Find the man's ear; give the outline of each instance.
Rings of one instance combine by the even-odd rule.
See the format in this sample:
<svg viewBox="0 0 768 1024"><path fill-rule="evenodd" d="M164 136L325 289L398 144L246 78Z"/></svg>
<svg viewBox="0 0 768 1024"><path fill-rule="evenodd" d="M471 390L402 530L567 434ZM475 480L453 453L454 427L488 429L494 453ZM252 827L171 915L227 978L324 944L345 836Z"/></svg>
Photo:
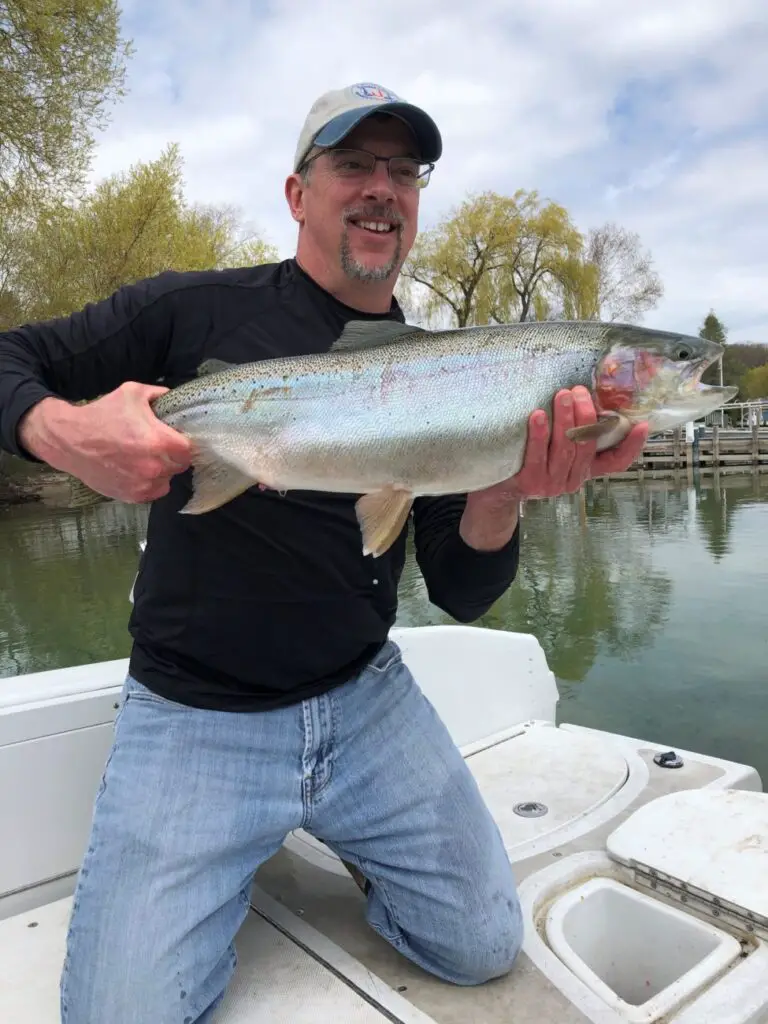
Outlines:
<svg viewBox="0 0 768 1024"><path fill-rule="evenodd" d="M291 214L294 220L301 224L304 220L304 205L303 200L306 187L299 173L293 173L286 179L285 188L285 194Z"/></svg>

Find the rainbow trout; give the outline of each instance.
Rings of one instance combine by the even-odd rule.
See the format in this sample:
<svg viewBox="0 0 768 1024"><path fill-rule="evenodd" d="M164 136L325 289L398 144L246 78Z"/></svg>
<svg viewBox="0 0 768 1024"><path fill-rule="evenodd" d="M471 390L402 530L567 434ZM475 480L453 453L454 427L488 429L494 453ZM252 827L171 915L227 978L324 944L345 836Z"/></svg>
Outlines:
<svg viewBox="0 0 768 1024"><path fill-rule="evenodd" d="M596 440L598 451L617 444L637 422L648 421L654 434L714 411L734 397L737 389L702 386L700 375L722 352L722 347L706 339L626 325L591 321L527 323L431 331L387 320L350 322L327 353L264 360L236 366L208 359L195 378L153 401L153 410L161 420L194 442L193 495L181 511L194 514L216 509L256 484L281 491L304 489L355 494L364 553L376 556L386 551L403 528L415 496L473 492L515 475L523 464L529 415L538 407L550 411L556 391L582 384L590 389L599 415L598 423L571 431L574 441Z"/></svg>

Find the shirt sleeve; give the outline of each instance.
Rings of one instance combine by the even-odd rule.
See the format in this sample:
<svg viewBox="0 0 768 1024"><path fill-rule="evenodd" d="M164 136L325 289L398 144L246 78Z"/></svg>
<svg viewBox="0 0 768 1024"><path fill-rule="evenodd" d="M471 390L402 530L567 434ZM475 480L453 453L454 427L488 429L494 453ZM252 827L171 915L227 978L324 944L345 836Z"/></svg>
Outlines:
<svg viewBox="0 0 768 1024"><path fill-rule="evenodd" d="M109 392L129 380L147 384L156 383L163 373L172 334L172 298L167 289L157 289L156 283L150 280L122 287L105 300L89 304L70 316L26 325L0 333L0 448L30 461L38 461L19 445L17 433L19 421L30 408L46 397L57 397L72 401L92 399Z"/></svg>
<svg viewBox="0 0 768 1024"><path fill-rule="evenodd" d="M459 535L459 525L466 503L466 496L448 496L436 498L419 498L414 502L413 516L415 552L431 602L460 622L471 622L482 616L515 580L519 559L520 523L506 545L497 551L479 551L469 546Z"/></svg>

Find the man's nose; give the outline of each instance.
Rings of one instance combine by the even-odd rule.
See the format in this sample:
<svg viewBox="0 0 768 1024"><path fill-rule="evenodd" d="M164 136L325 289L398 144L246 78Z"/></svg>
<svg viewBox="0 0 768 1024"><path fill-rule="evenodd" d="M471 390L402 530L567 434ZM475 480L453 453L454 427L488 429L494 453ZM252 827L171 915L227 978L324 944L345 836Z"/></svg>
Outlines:
<svg viewBox="0 0 768 1024"><path fill-rule="evenodd" d="M377 201L393 201L395 198L395 194L389 174L388 167L385 163L377 161L373 171L367 179L364 188L364 194L368 197Z"/></svg>

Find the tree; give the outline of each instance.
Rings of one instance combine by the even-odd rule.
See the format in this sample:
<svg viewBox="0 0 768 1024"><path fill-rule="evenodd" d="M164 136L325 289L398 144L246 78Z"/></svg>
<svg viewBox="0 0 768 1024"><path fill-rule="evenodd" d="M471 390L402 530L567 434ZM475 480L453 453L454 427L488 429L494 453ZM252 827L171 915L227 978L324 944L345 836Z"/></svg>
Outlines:
<svg viewBox="0 0 768 1024"><path fill-rule="evenodd" d="M490 281L492 295L491 316L498 322L522 321L548 318L553 316L580 317L588 315L583 307L583 296L592 296L592 289L584 278L584 270L580 257L583 243L582 236L572 224L566 209L553 202L541 203L536 192L526 194L519 190L514 197L520 212L517 235L499 271Z"/></svg>
<svg viewBox="0 0 768 1024"><path fill-rule="evenodd" d="M406 302L414 297L414 284L421 290L420 306L427 319L447 311L458 326L529 319L549 313L554 297L566 290L573 291L574 276L581 273L580 255L582 239L563 208L552 202L543 203L536 192L528 193L521 190L510 197L490 192L470 196L435 228L419 236L403 268L402 276L406 282Z"/></svg>
<svg viewBox="0 0 768 1024"><path fill-rule="evenodd" d="M740 358L736 347L727 344L727 328L711 309L706 316L699 331L699 337L709 340L724 346L723 356L707 369L702 376L702 382L709 385L728 386L737 386L741 392L742 380L747 368ZM724 414L721 409L720 418L722 424Z"/></svg>
<svg viewBox="0 0 768 1024"><path fill-rule="evenodd" d="M518 320L617 318L636 320L662 296L663 290L648 253L641 252L638 237L612 224L591 231L586 243L563 207L551 201L543 201L537 192L517 191L512 197L489 192L470 196L433 229L418 237L401 274L406 283L403 301L429 319L447 313L457 326Z"/></svg>
<svg viewBox="0 0 768 1024"><path fill-rule="evenodd" d="M107 123L106 106L111 99L122 95L126 59L131 53L131 45L120 38L118 0L69 0L65 5L55 0L0 0L0 205L21 188L68 191L82 185L93 144L92 130Z"/></svg>
<svg viewBox="0 0 768 1024"><path fill-rule="evenodd" d="M66 315L90 302L106 298L122 285L171 269L182 270L209 269L277 258L274 250L255 235L245 234L233 209L187 205L182 193L182 164L177 146L171 145L154 161L134 165L125 173L113 175L98 184L92 193L77 201L57 200L40 207L32 224L19 220L12 245L16 260L5 275L4 288L12 311L30 320Z"/></svg>
<svg viewBox="0 0 768 1024"><path fill-rule="evenodd" d="M768 398L768 363L747 370L742 379L742 394L745 399L751 399Z"/></svg>
<svg viewBox="0 0 768 1024"><path fill-rule="evenodd" d="M724 325L711 309L705 318L699 333L699 337L710 340L722 345L726 345L727 334L727 330Z"/></svg>
<svg viewBox="0 0 768 1024"><path fill-rule="evenodd" d="M755 368L762 365L768 361L768 345L761 343L743 343L733 342L728 344L728 351L747 369Z"/></svg>
<svg viewBox="0 0 768 1024"><path fill-rule="evenodd" d="M419 304L427 319L448 309L459 327L489 321L493 298L488 278L505 264L509 247L518 236L520 215L514 199L489 193L471 197L435 228L418 236L401 273L402 278L421 287L423 298ZM406 301L413 296L413 288L405 287Z"/></svg>
<svg viewBox="0 0 768 1024"><path fill-rule="evenodd" d="M646 311L654 308L663 295L664 290L660 277L654 269L650 251L642 251L639 235L611 222L589 231L586 245L585 264L594 268L594 280L597 292L595 298L596 314L600 319L613 321L618 320L638 322Z"/></svg>

